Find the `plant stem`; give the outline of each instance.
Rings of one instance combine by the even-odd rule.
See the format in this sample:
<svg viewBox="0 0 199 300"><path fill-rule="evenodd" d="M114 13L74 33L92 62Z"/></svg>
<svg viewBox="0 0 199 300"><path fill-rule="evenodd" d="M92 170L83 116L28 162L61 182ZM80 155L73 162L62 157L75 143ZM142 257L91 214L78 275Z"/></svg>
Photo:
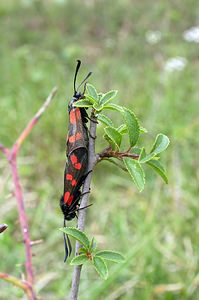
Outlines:
<svg viewBox="0 0 199 300"><path fill-rule="evenodd" d="M26 260L26 264L27 280L32 286L33 282L33 274L32 261L31 240L30 240L28 224L27 218L25 210L23 194L20 182L20 180L18 172L16 160L16 155L10 162L13 180L15 187L15 195L17 200L19 216L21 230L22 232L23 239L25 246Z"/></svg>
<svg viewBox="0 0 199 300"><path fill-rule="evenodd" d="M57 93L57 89L58 88L54 87L49 95L42 106L30 121L20 135L15 144L17 149L16 150L17 152L20 147L22 143L26 138L32 130L33 128L36 124L49 105L56 94Z"/></svg>
<svg viewBox="0 0 199 300"><path fill-rule="evenodd" d="M108 158L114 157L115 158L122 159L124 157L129 157L133 159L137 160L139 159L139 155L137 154L127 152L130 150L128 150L124 152L115 151L113 150L109 147L105 149L100 153L99 152L99 156L98 161Z"/></svg>
<svg viewBox="0 0 199 300"><path fill-rule="evenodd" d="M29 229L27 217L25 209L23 193L20 181L17 165L17 156L19 152L20 147L22 143L27 137L30 133L54 97L57 91L57 88L54 88L42 106L27 125L20 135L16 142L14 144L11 149L9 149L0 144L0 150L6 157L10 165L14 184L15 191L15 195L17 200L18 208L18 212L20 223L21 230L25 247L25 254L26 258L25 262L26 276L26 282L24 283L17 279L7 274L0 273L4 275L0 276L0 277L16 285L26 291L29 300L37 300L36 295L33 289L34 279L33 272L32 257L31 242L29 233Z"/></svg>
<svg viewBox="0 0 199 300"><path fill-rule="evenodd" d="M11 283L16 286L24 290L24 291L27 295L31 295L32 291L32 289L30 285L25 281L20 280L17 278L9 275L5 273L1 273L0 271L0 278L6 281Z"/></svg>
<svg viewBox="0 0 199 300"><path fill-rule="evenodd" d="M95 140L93 137L97 136L96 135L97 120L93 112L91 114L90 130L89 147L89 148L88 171L93 170L94 167L97 162L97 157L95 153ZM81 273L82 265L79 265L74 267L71 290L70 300L77 300L80 281L80 277ZM88 205L89 193L87 193L90 189L92 174L92 172L90 172L87 177L84 183L82 193L84 194L81 201L81 204L80 208ZM78 226L77 224L78 229L83 231L84 229L86 214L86 210L84 209L79 211L78 220ZM76 242L76 255L78 255L78 253L80 246L79 242Z"/></svg>

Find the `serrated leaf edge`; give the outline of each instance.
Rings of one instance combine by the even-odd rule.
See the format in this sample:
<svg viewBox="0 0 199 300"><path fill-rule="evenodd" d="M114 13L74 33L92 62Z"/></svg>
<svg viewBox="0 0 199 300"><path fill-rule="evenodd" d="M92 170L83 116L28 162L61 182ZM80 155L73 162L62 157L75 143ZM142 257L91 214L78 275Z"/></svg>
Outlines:
<svg viewBox="0 0 199 300"><path fill-rule="evenodd" d="M123 115L124 119L127 124L126 120L127 120L125 116L124 112L127 111L132 115L133 115L133 116L137 123L138 129L138 135L137 139L131 147L135 146L136 145L140 135L140 126L139 121L137 117L133 111L125 107L123 107L123 112L124 110ZM126 125L129 137L129 140L131 144L130 134L131 136L131 134L127 125Z"/></svg>
<svg viewBox="0 0 199 300"><path fill-rule="evenodd" d="M136 181L137 182L134 178L132 173L130 171L128 167L125 162L125 157L124 159L123 157L124 164L125 163L125 167L127 168L128 172L132 178L134 183L135 183L136 187L138 188L139 192L143 191L144 187L144 185L142 189L139 189L141 188L137 185ZM137 165L138 163L142 171L143 175L143 182L145 186L145 174L139 162L136 161Z"/></svg>
<svg viewBox="0 0 199 300"><path fill-rule="evenodd" d="M109 126L104 128L105 133L113 143L114 145L115 143L115 145L118 149L119 151L120 145L116 145L118 144L114 142L116 141L113 141L111 137L110 138L109 134L107 134L106 130L107 128L111 128L115 130L118 134L120 134L121 138L122 141L122 136L117 130L117 128L116 130L113 126Z"/></svg>
<svg viewBox="0 0 199 300"><path fill-rule="evenodd" d="M108 277L108 268L106 263L103 258L99 257L97 258L99 258L103 261L105 266L106 266L106 270L107 272L106 276L102 276L101 274L96 267L94 263L94 259L93 262L93 264L95 269L101 278L106 280ZM93 260L95 257L94 255Z"/></svg>

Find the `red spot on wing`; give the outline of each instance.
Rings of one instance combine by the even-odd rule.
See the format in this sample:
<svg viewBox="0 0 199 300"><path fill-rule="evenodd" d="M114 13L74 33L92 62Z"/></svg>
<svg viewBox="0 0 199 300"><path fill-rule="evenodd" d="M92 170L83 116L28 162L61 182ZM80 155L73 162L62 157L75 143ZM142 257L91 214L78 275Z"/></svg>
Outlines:
<svg viewBox="0 0 199 300"><path fill-rule="evenodd" d="M77 123L77 119L78 121L81 117L81 114L79 108L75 108L71 110L70 113L70 123L72 124L76 124Z"/></svg>
<svg viewBox="0 0 199 300"><path fill-rule="evenodd" d="M74 166L75 169L80 170L82 166L82 164L80 163L75 163Z"/></svg>
<svg viewBox="0 0 199 300"><path fill-rule="evenodd" d="M70 122L71 124L75 124L76 122L76 118L75 109L73 109L70 111L70 115L69 119L70 117Z"/></svg>
<svg viewBox="0 0 199 300"><path fill-rule="evenodd" d="M70 193L69 192L65 192L64 197L64 203L67 203L70 197Z"/></svg>
<svg viewBox="0 0 199 300"><path fill-rule="evenodd" d="M82 138L82 134L79 132L77 132L76 135L76 140L78 140Z"/></svg>
<svg viewBox="0 0 199 300"><path fill-rule="evenodd" d="M76 111L76 118L79 120L81 117L80 109L78 108L77 107L75 113Z"/></svg>
<svg viewBox="0 0 199 300"><path fill-rule="evenodd" d="M69 194L71 193L69 192L65 192L64 197L64 203L67 203L69 205L72 203L74 196Z"/></svg>
<svg viewBox="0 0 199 300"><path fill-rule="evenodd" d="M71 183L72 186L76 186L77 184L77 182L74 178Z"/></svg>
<svg viewBox="0 0 199 300"><path fill-rule="evenodd" d="M72 154L70 157L72 163L75 169L80 170L82 166L82 164L78 162L78 159L76 155Z"/></svg>
<svg viewBox="0 0 199 300"><path fill-rule="evenodd" d="M76 139L76 137L77 136L73 135L69 137L68 140L70 143L74 143Z"/></svg>
<svg viewBox="0 0 199 300"><path fill-rule="evenodd" d="M71 161L73 165L76 163L77 163L78 159L76 155L72 154L70 157Z"/></svg>
<svg viewBox="0 0 199 300"><path fill-rule="evenodd" d="M74 186L78 185L77 184L77 181L75 180L71 174L66 174L66 180L67 180L71 181L71 185Z"/></svg>
<svg viewBox="0 0 199 300"><path fill-rule="evenodd" d="M82 134L78 132L77 134L76 132L76 134L69 137L68 140L70 143L73 143L78 140L82 138Z"/></svg>
<svg viewBox="0 0 199 300"><path fill-rule="evenodd" d="M68 200L68 203L66 204L71 205L72 202L74 197L75 196L71 195Z"/></svg>
<svg viewBox="0 0 199 300"><path fill-rule="evenodd" d="M66 179L70 181L73 180L73 176L70 174L66 174Z"/></svg>

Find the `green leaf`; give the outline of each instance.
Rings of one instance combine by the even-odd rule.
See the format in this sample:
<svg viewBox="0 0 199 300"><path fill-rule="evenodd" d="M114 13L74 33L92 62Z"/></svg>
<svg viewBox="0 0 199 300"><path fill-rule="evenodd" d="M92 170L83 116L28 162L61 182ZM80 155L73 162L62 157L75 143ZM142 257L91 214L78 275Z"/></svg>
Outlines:
<svg viewBox="0 0 199 300"><path fill-rule="evenodd" d="M101 105L97 103L96 102L93 106L93 107L97 112L101 112L103 109L103 105Z"/></svg>
<svg viewBox="0 0 199 300"><path fill-rule="evenodd" d="M142 148L137 147L133 147L133 153L139 155L141 155L142 149Z"/></svg>
<svg viewBox="0 0 199 300"><path fill-rule="evenodd" d="M146 148L142 148L139 158L139 162L141 163L145 163L149 161L154 158L156 154L155 153L151 153L147 155L145 149Z"/></svg>
<svg viewBox="0 0 199 300"><path fill-rule="evenodd" d="M92 251L96 249L97 245L97 242L94 237L93 237L91 241L89 249Z"/></svg>
<svg viewBox="0 0 199 300"><path fill-rule="evenodd" d="M141 126L140 127L140 132L143 133L147 133L148 132L147 129Z"/></svg>
<svg viewBox="0 0 199 300"><path fill-rule="evenodd" d="M107 279L108 275L108 270L107 266L105 262L101 257L95 256L93 258L93 263L96 270L102 279Z"/></svg>
<svg viewBox="0 0 199 300"><path fill-rule="evenodd" d="M123 110L123 116L127 127L129 138L131 148L132 147L137 143L139 136L140 130L138 120L134 113L131 110L124 107Z"/></svg>
<svg viewBox="0 0 199 300"><path fill-rule="evenodd" d="M151 150L150 153L154 153L156 155L164 151L168 146L170 142L169 138L166 135L162 134L158 134L156 137L155 141Z"/></svg>
<svg viewBox="0 0 199 300"><path fill-rule="evenodd" d="M163 151L167 148L169 144L169 140L167 136L162 134L158 134L156 137L155 141L151 150L149 154L146 154L145 149L141 154L139 160L140 163L145 163L151 161L153 158L155 161L155 156Z"/></svg>
<svg viewBox="0 0 199 300"><path fill-rule="evenodd" d="M126 124L121 124L117 129L122 135L127 133L127 129Z"/></svg>
<svg viewBox="0 0 199 300"><path fill-rule="evenodd" d="M144 146L141 150L139 157L139 161L141 162L141 160L145 158L147 154L146 153Z"/></svg>
<svg viewBox="0 0 199 300"><path fill-rule="evenodd" d="M89 96L91 96L93 99L98 100L98 95L96 90L94 86L88 83L86 85L86 90Z"/></svg>
<svg viewBox="0 0 199 300"><path fill-rule="evenodd" d="M79 250L79 254L86 254L88 251L88 249L83 248L85 247L80 247Z"/></svg>
<svg viewBox="0 0 199 300"><path fill-rule="evenodd" d="M139 190L140 191L142 191L144 189L145 179L145 174L139 162L131 158L123 158L124 163L129 173L135 184Z"/></svg>
<svg viewBox="0 0 199 300"><path fill-rule="evenodd" d="M81 265L87 262L88 262L88 256L87 258L86 254L82 254L80 255L79 255L75 257L71 260L70 265Z"/></svg>
<svg viewBox="0 0 199 300"><path fill-rule="evenodd" d="M119 263L124 262L125 260L124 256L119 253L114 251L104 250L102 251L98 251L96 254L96 256L103 258L105 260L107 260Z"/></svg>
<svg viewBox="0 0 199 300"><path fill-rule="evenodd" d="M90 243L88 238L85 233L81 231L74 227L63 227L65 228L60 228L60 230L68 235L73 237L73 238L77 240L87 249L89 249L89 247Z"/></svg>
<svg viewBox="0 0 199 300"><path fill-rule="evenodd" d="M121 112L122 114L123 112L123 107L115 104L109 104L104 106L103 105L103 109L108 109Z"/></svg>
<svg viewBox="0 0 199 300"><path fill-rule="evenodd" d="M92 107L93 105L89 100L85 99L81 100L79 100L73 103L75 104L72 104L76 107Z"/></svg>
<svg viewBox="0 0 199 300"><path fill-rule="evenodd" d="M114 90L110 91L106 93L100 97L100 104L103 104L104 105L108 103L114 98L115 98L118 92L117 90Z"/></svg>
<svg viewBox="0 0 199 300"><path fill-rule="evenodd" d="M104 130L109 139L112 141L112 144L113 142L119 151L120 144L121 145L122 136L114 127L108 126L110 127L105 127Z"/></svg>
<svg viewBox="0 0 199 300"><path fill-rule="evenodd" d="M109 136L105 134L104 136L103 136L106 141L107 141L110 146L111 146L112 150L117 150L118 148L114 142L108 137Z"/></svg>
<svg viewBox="0 0 199 300"><path fill-rule="evenodd" d="M165 169L164 168L160 162L161 161L155 160L151 160L146 163L150 166L161 176L165 183L168 183L168 180Z"/></svg>
<svg viewBox="0 0 199 300"><path fill-rule="evenodd" d="M89 95L87 94L83 95L85 96L85 99L89 101L93 104L97 104L98 102L98 101Z"/></svg>
<svg viewBox="0 0 199 300"><path fill-rule="evenodd" d="M100 115L99 113L97 119L101 122L107 126L113 126L113 124L112 120L105 115L100 113Z"/></svg>

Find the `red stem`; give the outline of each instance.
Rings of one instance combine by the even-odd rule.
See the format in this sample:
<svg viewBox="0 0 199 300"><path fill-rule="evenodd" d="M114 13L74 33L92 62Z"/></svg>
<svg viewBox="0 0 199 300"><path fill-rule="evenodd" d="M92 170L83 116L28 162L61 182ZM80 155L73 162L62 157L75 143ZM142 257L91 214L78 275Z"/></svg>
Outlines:
<svg viewBox="0 0 199 300"><path fill-rule="evenodd" d="M30 133L48 106L55 95L58 88L54 88L42 106L31 120L24 129L15 143L11 149L9 149L0 144L0 151L5 154L10 165L15 189L15 195L17 200L18 208L18 212L20 223L21 230L25 247L25 254L26 258L25 262L26 276L26 283L27 289L24 284L20 284L20 280L16 285L27 291L27 295L29 300L36 300L36 296L33 287L34 280L32 260L31 240L30 239L28 223L27 217L24 204L24 199L17 166L17 158L18 152L23 142L27 137ZM13 283L17 280L7 280ZM10 276L6 274L6 277L13 278ZM5 277L0 277L0 278L4 278Z"/></svg>
<svg viewBox="0 0 199 300"><path fill-rule="evenodd" d="M12 173L13 180L15 187L15 195L17 200L19 217L20 223L23 239L25 245L26 259L26 264L27 280L32 286L33 282L33 278L32 259L31 242L29 234L28 223L24 205L24 201L23 194L21 186L17 167L16 158L16 153L13 153L12 160L10 160L10 164Z"/></svg>

